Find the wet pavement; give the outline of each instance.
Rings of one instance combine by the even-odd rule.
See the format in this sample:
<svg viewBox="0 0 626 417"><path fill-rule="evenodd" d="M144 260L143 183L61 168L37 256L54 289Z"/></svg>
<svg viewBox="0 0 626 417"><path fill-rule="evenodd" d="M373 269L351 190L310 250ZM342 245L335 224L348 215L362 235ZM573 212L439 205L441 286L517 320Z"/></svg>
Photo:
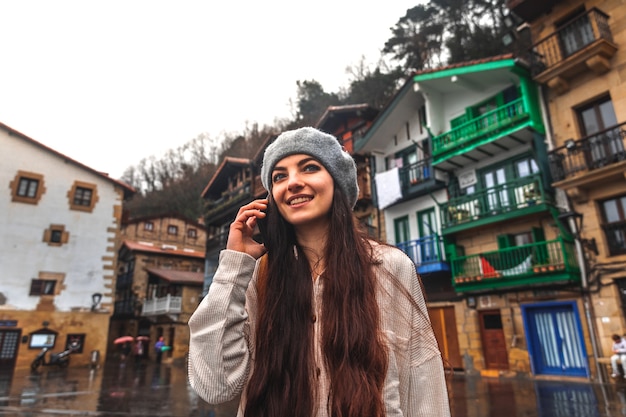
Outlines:
<svg viewBox="0 0 626 417"><path fill-rule="evenodd" d="M0 369L0 416L96 416L100 417L143 416L236 417L237 400L217 406L211 406L199 398L188 385L185 367L163 364L145 363L139 367L132 363L121 366L115 362L110 362L98 369L71 367L66 369L44 368L35 373L25 370L8 375ZM452 417L521 416L562 417L587 417L626 416L626 382L605 384L565 381L549 381L524 378L482 378L478 376L453 375L449 377Z"/></svg>

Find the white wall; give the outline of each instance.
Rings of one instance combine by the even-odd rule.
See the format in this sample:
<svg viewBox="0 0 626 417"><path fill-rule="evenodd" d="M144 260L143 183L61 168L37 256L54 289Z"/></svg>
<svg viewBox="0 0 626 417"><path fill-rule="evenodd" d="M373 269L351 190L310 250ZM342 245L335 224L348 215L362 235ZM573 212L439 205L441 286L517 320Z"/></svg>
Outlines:
<svg viewBox="0 0 626 417"><path fill-rule="evenodd" d="M91 295L95 293L110 294L112 290L105 287L105 275L110 277L115 271L103 267L112 265L112 261L102 259L114 255L113 251L106 250L114 246L115 228L114 205L121 205L113 184L102 177L79 167L18 137L11 136L0 128L0 181L2 185L0 195L0 291L6 299L6 304L0 308L33 310L39 301L40 296L29 296L31 279L38 278L40 272L65 273L64 289L54 298L57 311L67 311L75 307L89 308L92 302ZM44 176L45 191L37 205L12 202L10 185L19 170L36 173ZM76 180L97 185L98 200L92 213L70 210L69 206L68 193ZM69 233L69 242L58 247L49 245L43 241L43 233L52 224L62 224ZM111 303L111 297L104 297L102 302Z"/></svg>

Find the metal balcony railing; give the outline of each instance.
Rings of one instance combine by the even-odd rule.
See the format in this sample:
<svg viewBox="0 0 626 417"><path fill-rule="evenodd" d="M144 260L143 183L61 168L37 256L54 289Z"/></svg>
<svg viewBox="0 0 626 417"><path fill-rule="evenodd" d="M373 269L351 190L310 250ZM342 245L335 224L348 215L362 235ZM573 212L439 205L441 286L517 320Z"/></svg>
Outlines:
<svg viewBox="0 0 626 417"><path fill-rule="evenodd" d="M416 266L424 265L424 264L444 261L444 249L443 240L441 236L435 234L430 236L426 236L418 239L397 243L396 246L409 256Z"/></svg>
<svg viewBox="0 0 626 417"><path fill-rule="evenodd" d="M403 194L406 193L409 188L418 184L431 178L431 174L432 170L431 165L432 159L428 159L419 161L410 165L401 167L399 170L399 177Z"/></svg>
<svg viewBox="0 0 626 417"><path fill-rule="evenodd" d="M529 115L528 109L525 108L523 98L518 98L500 107L485 113L479 117L466 122L432 139L433 153L433 160L438 160L441 155L453 149L472 146L479 140L492 136L497 137L498 132L505 130L523 122L528 119Z"/></svg>
<svg viewBox="0 0 626 417"><path fill-rule="evenodd" d="M622 161L626 160L626 148L625 144L626 132L626 122L589 136L576 140L570 139L566 141L564 145L554 149L549 154L550 168L553 180L558 181L563 180L575 174L592 171Z"/></svg>
<svg viewBox="0 0 626 417"><path fill-rule="evenodd" d="M555 32L538 42L532 48L532 55L533 61L532 70L533 76L541 73L555 66L577 52L583 49L588 45L598 40L603 39L612 43L612 36L608 22L608 15L596 8L592 8L584 14L575 18L571 21L561 27Z"/></svg>
<svg viewBox="0 0 626 417"><path fill-rule="evenodd" d="M619 222L615 222L606 224L602 226L606 239L610 255L626 254L626 221Z"/></svg>
<svg viewBox="0 0 626 417"><path fill-rule="evenodd" d="M471 287L479 290L482 286L492 288L511 286L531 285L535 283L548 284L552 281L551 276L560 282L564 279L572 282L580 280L580 270L578 265L573 242L559 238L555 240L540 242L456 258L450 261L452 268L453 282L456 288Z"/></svg>
<svg viewBox="0 0 626 417"><path fill-rule="evenodd" d="M182 312L182 297L172 296L168 294L168 295L164 297L156 298L149 299L145 301L142 307L142 316L149 316L167 314L177 314Z"/></svg>
<svg viewBox="0 0 626 417"><path fill-rule="evenodd" d="M441 204L441 211L442 225L444 229L453 226L470 221L532 207L547 202L550 197L544 190L543 184L540 174L536 174L524 177L490 188L478 191L474 193L450 199L447 203Z"/></svg>

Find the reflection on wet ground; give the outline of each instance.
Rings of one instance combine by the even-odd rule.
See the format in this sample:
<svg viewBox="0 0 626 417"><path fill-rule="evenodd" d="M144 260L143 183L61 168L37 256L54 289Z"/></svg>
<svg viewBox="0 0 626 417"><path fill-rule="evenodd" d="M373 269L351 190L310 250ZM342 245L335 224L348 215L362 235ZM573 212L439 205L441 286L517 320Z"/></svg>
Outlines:
<svg viewBox="0 0 626 417"><path fill-rule="evenodd" d="M95 371L88 368L44 369L35 373L28 371L17 371L12 375L0 369L0 416L27 416L31 417L50 416L151 416L236 417L237 400L217 406L208 405L195 394L188 384L185 366L146 363L141 366L130 364L123 366L115 362L110 362ZM512 379L485 378L456 375L449 378L452 417L532 416L549 417L587 417L626 416L626 383L622 382L604 385L569 381L544 381L518 378Z"/></svg>

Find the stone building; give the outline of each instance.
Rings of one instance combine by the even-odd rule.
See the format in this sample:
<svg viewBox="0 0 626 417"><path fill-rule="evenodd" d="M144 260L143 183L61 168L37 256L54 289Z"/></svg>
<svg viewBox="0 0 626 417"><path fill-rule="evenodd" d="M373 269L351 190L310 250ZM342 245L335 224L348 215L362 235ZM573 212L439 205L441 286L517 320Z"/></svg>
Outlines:
<svg viewBox="0 0 626 417"><path fill-rule="evenodd" d="M201 223L175 214L137 218L124 222L121 230L122 242L119 252L118 272L115 290L115 308L111 320L109 339L109 347L115 355L119 347L114 346L115 339L122 336L143 337L145 341L144 355L155 358L154 344L161 336L169 348L163 356L166 361L185 361L188 352L189 336L187 321L200 301L204 276L204 264L206 236L205 226Z"/></svg>
<svg viewBox="0 0 626 417"><path fill-rule="evenodd" d="M580 320L587 337L586 349L591 371L595 371L594 362L606 362L611 353L611 335L626 333L626 180L626 153L624 141L626 134L626 88L624 66L626 62L626 5L620 1L568 1L508 0L507 5L520 25L511 33L519 40L530 39L531 46L523 56L543 94L546 118L550 121L546 134L553 147L549 153L549 165L554 187L559 191L567 211L564 217L573 229L581 257L583 302L580 306ZM545 362L535 362L534 371L538 373L560 363L549 357ZM567 340L553 347L559 352L564 351Z"/></svg>

